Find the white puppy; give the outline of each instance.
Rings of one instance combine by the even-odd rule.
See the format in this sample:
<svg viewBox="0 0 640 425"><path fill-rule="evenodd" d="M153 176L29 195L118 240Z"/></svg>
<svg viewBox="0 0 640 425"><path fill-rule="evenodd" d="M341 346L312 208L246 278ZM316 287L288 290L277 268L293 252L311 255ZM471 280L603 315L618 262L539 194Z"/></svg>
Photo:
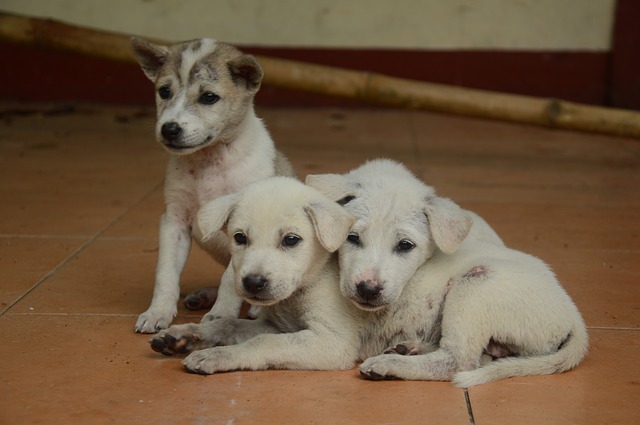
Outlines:
<svg viewBox="0 0 640 425"><path fill-rule="evenodd" d="M209 201L223 195L235 192L250 183L274 175L293 175L293 170L284 156L277 152L268 131L254 112L253 99L260 86L263 75L262 69L253 56L244 54L231 45L210 39L195 40L168 46L157 45L138 38L131 38L133 51L145 74L155 84L157 111L156 139L171 155L167 169L165 184L165 211L161 218L158 259L153 297L149 309L140 315L135 326L136 332L153 333L168 326L177 312L176 306L180 293L179 280L191 246L192 237L219 262L226 265L230 259L226 238L221 233L210 237L205 244L193 224L197 211ZM218 301L209 314L213 316L237 316L241 302L222 281Z"/></svg>
<svg viewBox="0 0 640 425"><path fill-rule="evenodd" d="M368 313L362 336L361 357L369 357L360 367L361 374L368 379L397 378L415 380L452 380L456 386L467 387L508 377L561 372L575 367L587 353L588 338L584 322L575 305L545 264L532 256L507 248L484 220L472 213L461 209L450 200L436 196L434 190L419 181L401 165L387 160L377 160L369 163L345 175L326 175L308 176L307 183L344 205L357 219L345 244L340 249L340 290L356 307Z"/></svg>
<svg viewBox="0 0 640 425"><path fill-rule="evenodd" d="M358 313L340 293L337 284L339 279L337 261L333 254L344 241L354 220L351 214L313 189L292 178L274 177L251 185L238 193L219 198L203 207L198 214L198 222L205 239L224 227L230 241L232 258L227 273L239 295L249 303L263 306L256 320L236 318L220 318L195 324L175 325L159 333L151 342L153 350L169 355L194 351L182 363L191 371L203 374L242 369L255 370L271 368L302 369L348 369L355 364L359 342Z"/></svg>

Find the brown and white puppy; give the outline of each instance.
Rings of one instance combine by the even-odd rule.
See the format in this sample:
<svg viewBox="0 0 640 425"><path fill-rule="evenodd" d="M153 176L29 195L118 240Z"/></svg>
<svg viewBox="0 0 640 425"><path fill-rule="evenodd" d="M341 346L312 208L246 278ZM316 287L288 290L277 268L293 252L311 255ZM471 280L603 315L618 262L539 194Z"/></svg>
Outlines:
<svg viewBox="0 0 640 425"><path fill-rule="evenodd" d="M156 140L171 154L165 179L165 210L161 218L159 237L159 250L153 298L148 309L140 315L135 326L135 332L153 333L168 326L177 312L180 277L188 255L193 238L220 263L228 264L230 257L227 241L221 232L204 243L193 221L201 206L218 197L235 192L253 182L275 175L293 175L293 170L284 156L277 151L267 130L254 111L253 99L261 84L263 70L254 57L243 53L231 45L210 39L195 40L168 46L157 45L138 38L131 38L131 44L134 54L146 76L155 84L157 112ZM218 301L210 313L214 316L238 315L241 300L221 284Z"/></svg>

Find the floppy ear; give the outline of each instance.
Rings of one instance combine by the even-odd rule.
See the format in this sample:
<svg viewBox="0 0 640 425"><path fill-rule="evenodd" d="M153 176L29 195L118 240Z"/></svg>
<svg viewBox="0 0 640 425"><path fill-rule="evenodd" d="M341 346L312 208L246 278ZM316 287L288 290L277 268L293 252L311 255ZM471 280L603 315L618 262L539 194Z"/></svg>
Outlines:
<svg viewBox="0 0 640 425"><path fill-rule="evenodd" d="M228 220L236 204L237 194L234 193L220 197L206 204L197 212L196 223L202 235L202 241L206 241L212 237L216 232L224 227Z"/></svg>
<svg viewBox="0 0 640 425"><path fill-rule="evenodd" d="M467 214L456 204L449 199L438 197L428 197L425 203L425 213L428 218L430 230L437 246L446 254L451 254L456 251L467 235L472 225L472 218Z"/></svg>
<svg viewBox="0 0 640 425"><path fill-rule="evenodd" d="M343 205L355 197L356 185L347 178L339 174L320 174L318 175L308 175L305 180L305 184L317 190L330 199Z"/></svg>
<svg viewBox="0 0 640 425"><path fill-rule="evenodd" d="M232 60L227 63L228 68L231 74L232 79L236 85L244 85L248 91L255 93L259 90L264 73L262 68L255 58L254 56L246 54Z"/></svg>
<svg viewBox="0 0 640 425"><path fill-rule="evenodd" d="M355 217L348 212L336 203L327 200L313 203L304 208L314 226L315 232L322 246L329 252L335 252L343 244L347 237L351 227L355 221Z"/></svg>
<svg viewBox="0 0 640 425"><path fill-rule="evenodd" d="M134 37L130 37L130 44L133 53L146 76L153 82L155 82L159 68L164 64L168 53L168 48L165 46L157 45L140 38Z"/></svg>

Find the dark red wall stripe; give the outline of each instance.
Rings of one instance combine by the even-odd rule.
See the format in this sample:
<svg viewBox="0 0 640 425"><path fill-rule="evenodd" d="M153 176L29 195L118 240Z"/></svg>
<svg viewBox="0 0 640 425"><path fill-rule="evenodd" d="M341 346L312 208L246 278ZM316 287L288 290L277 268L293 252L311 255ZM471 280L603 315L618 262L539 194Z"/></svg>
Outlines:
<svg viewBox="0 0 640 425"><path fill-rule="evenodd" d="M605 104L608 98L607 84L609 59L607 53L556 52L466 51L376 50L262 48L245 46L244 50L258 54L360 70L366 70L404 78L536 96L549 97L594 104ZM26 46L0 43L0 54L3 59L0 65L0 97L7 99L105 102L114 103L151 103L153 98L152 86L137 66L78 56L73 54L44 51ZM291 92L264 87L258 97L258 103L269 105L307 105L350 104L342 100Z"/></svg>
<svg viewBox="0 0 640 425"><path fill-rule="evenodd" d="M636 0L617 0L615 19L615 27L613 35L609 88L609 103L618 107L640 110L640 2Z"/></svg>
<svg viewBox="0 0 640 425"><path fill-rule="evenodd" d="M606 53L564 52L465 51L379 50L359 50L315 49L311 50L256 48L245 48L253 53L359 70L365 70L405 78L475 88L536 96L553 97L585 103L602 104L606 101L606 85L608 58Z"/></svg>

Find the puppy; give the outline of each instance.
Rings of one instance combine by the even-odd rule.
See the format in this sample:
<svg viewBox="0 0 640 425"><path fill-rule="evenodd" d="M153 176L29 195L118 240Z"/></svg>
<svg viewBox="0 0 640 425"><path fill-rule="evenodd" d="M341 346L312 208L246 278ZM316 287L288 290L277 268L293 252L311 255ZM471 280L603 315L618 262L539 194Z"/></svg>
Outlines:
<svg viewBox="0 0 640 425"><path fill-rule="evenodd" d="M194 218L201 206L218 197L237 191L252 182L276 175L294 175L292 168L284 156L277 151L267 130L254 111L253 99L260 86L263 75L262 69L253 56L244 54L231 45L209 39L204 39L180 43L168 47L154 44L138 38L131 38L133 52L146 76L155 84L157 112L156 140L171 154L165 178L165 210L161 218L159 237L159 250L153 298L147 311L140 315L135 326L135 332L153 333L168 326L176 314L179 295L179 280L188 255L193 238L221 264L227 264L230 257L226 239L221 233L212 235L204 244L201 235L193 225ZM215 316L238 315L240 300L221 283L219 301L209 313Z"/></svg>
<svg viewBox="0 0 640 425"><path fill-rule="evenodd" d="M230 242L232 259L226 273L240 296L249 303L263 307L256 320L226 317L194 324L174 325L158 334L150 343L154 350L169 355L194 351L182 361L188 370L202 374L242 369L259 370L268 368L334 370L352 368L356 362L359 343L359 313L338 291L338 265L334 253L344 241L354 220L351 214L313 189L292 178L274 177L251 185L238 193L219 198L204 206L198 214L198 222L205 240L224 227Z"/></svg>
<svg viewBox="0 0 640 425"><path fill-rule="evenodd" d="M509 377L562 372L575 367L587 353L588 338L584 322L576 307L548 267L539 259L506 247L487 223L478 216L460 208L450 200L436 196L433 188L424 185L399 164L384 159L368 163L346 175L307 176L307 183L344 205L357 219L339 253L341 293L357 308L368 313L367 324L363 330L360 356L367 359L360 365L360 373L367 379L397 378L411 380L451 380L456 386L467 387Z"/></svg>

